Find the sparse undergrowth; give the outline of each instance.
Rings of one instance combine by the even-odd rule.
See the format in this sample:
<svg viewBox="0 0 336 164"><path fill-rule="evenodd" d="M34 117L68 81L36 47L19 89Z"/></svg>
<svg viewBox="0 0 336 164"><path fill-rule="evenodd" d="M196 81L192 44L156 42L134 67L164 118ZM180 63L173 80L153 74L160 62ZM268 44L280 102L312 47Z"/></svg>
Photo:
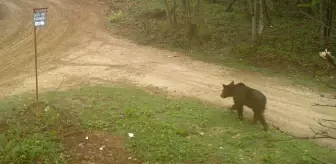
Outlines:
<svg viewBox="0 0 336 164"><path fill-rule="evenodd" d="M34 114L34 110L21 105L31 101L25 96L0 101L1 127L0 139L1 143L0 152L0 161L6 163L29 163L38 161L50 163L79 163L84 160L92 162L107 163L118 159L124 163L135 163L139 161L145 161L149 163L238 163L318 163L309 156L315 157L327 163L336 161L335 151L319 147L307 141L303 140L273 141L292 138L272 129L269 133L263 132L261 126L254 126L246 122L239 123L235 114L220 108L194 100L186 99L168 99L165 94L153 90L149 93L141 89L117 86L110 87L94 86L86 86L81 89L59 92L53 100L53 93L43 94L45 101L54 104L42 108L40 117ZM136 137L131 138L126 134L133 133ZM103 145L107 146L103 150L99 150ZM97 131L105 136L96 135ZM106 140L113 140L108 144ZM125 141L126 148L122 148ZM89 136L86 142L85 136ZM91 143L82 144L91 141Z"/></svg>
<svg viewBox="0 0 336 164"><path fill-rule="evenodd" d="M158 47L172 49L185 52L187 54L197 59L224 65L245 69L280 75L289 76L301 84L314 86L320 83L315 77L331 82L335 82L334 74L335 69L327 63L319 58L318 52L324 49L318 41L319 29L318 23L300 14L296 8L288 7L293 5L277 3L276 4L270 3L268 5L273 28L266 26L257 46L251 46L250 41L251 21L248 10L245 6L244 1L236 1L233 12L225 12L224 10L231 0L223 0L218 3L213 4L206 0L201 0L200 15L200 19L194 15L192 22L197 25L196 29L191 40L188 39L189 28L181 17L183 11L179 0L177 3L177 25L173 29L166 17L164 1L151 0L135 1L127 0L123 1L115 0L111 0L112 12L121 10L127 15L123 20L116 23L111 23L114 34L126 36L139 43L154 45ZM190 0L191 4L192 14L195 15L196 0ZM171 8L173 1L168 1Z"/></svg>
<svg viewBox="0 0 336 164"><path fill-rule="evenodd" d="M62 153L64 150L62 146L58 143L57 134L57 129L62 127L65 123L63 119L62 113L56 112L55 108L49 107L46 103L41 103L40 106L43 110L39 111L35 110L35 104L28 106L24 105L24 100L19 106L19 104L12 106L11 102L6 101L1 103L1 115L5 114L5 118L0 119L0 163L46 163L65 163L65 158ZM6 116L6 112L11 114ZM50 111L44 112L45 109Z"/></svg>

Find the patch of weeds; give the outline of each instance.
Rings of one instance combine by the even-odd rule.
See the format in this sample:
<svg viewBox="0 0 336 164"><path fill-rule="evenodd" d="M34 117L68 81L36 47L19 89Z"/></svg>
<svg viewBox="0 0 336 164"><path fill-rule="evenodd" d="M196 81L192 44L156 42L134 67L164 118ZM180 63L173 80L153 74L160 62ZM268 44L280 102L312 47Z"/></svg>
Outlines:
<svg viewBox="0 0 336 164"><path fill-rule="evenodd" d="M14 106L17 108L6 108L1 110L11 111L11 114L2 120L0 120L0 125L4 128L1 128L0 139L1 146L0 151L0 161L7 163L66 163L66 157L61 154L64 150L58 141L58 135L57 131L64 128L61 123L62 114L55 108L45 103L40 103L39 110L36 110L36 105L34 103L28 106Z"/></svg>
<svg viewBox="0 0 336 164"><path fill-rule="evenodd" d="M1 144L0 151L0 158L1 162L6 163L13 163L17 164L30 163L65 163L65 158L62 154L62 149L58 143L55 134L42 134L38 133L27 135L23 137L20 137L20 134L14 132L10 132L12 133L0 134L0 140Z"/></svg>
<svg viewBox="0 0 336 164"><path fill-rule="evenodd" d="M110 23L114 23L119 22L125 19L126 18L126 14L122 11L120 10L117 12L111 11L111 12L108 16L107 18Z"/></svg>
<svg viewBox="0 0 336 164"><path fill-rule="evenodd" d="M154 11L159 10L165 9L164 2L162 1L153 0L149 0L145 3L142 2L144 1L137 1L139 5L134 6L133 11L137 11L137 13L143 14L145 13Z"/></svg>

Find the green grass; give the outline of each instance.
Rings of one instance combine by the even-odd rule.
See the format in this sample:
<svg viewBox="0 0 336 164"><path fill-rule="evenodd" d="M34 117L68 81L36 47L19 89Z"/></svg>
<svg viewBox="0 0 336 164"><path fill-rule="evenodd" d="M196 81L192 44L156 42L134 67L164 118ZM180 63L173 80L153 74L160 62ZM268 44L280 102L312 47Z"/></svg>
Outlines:
<svg viewBox="0 0 336 164"><path fill-rule="evenodd" d="M274 28L270 28L265 25L264 31L256 46L251 46L250 41L251 29L250 18L243 2L239 1L235 4L233 12L224 12L226 6L232 0L222 0L220 4L213 4L206 0L201 0L201 13L202 19L195 18L191 21L197 25L197 30L194 36L191 40L187 40L188 28L181 17L183 11L179 2L177 5L177 18L178 24L174 29L164 16L165 9L162 1L149 0L137 1L120 1L112 0L114 11L122 10L127 14L127 18L117 23L110 24L114 34L125 36L141 44L147 44L162 48L169 49L176 51L181 51L195 59L241 69L256 71L266 73L266 75L275 74L292 79L298 84L310 87L316 87L320 89L327 89L316 78L320 78L330 83L336 82L334 79L328 78L334 75L335 69L318 56L318 52L325 49L319 44L319 27L317 23L299 13L294 5L294 1L290 2L287 6L283 3L278 3L274 4L269 2L269 12ZM196 0L191 0L192 12L196 4ZM172 6L172 0L169 5Z"/></svg>
<svg viewBox="0 0 336 164"><path fill-rule="evenodd" d="M30 162L37 159L50 163L66 163L68 158L64 157L61 153L67 150L60 140L58 131L67 125L80 123L79 129L104 131L111 134L124 136L127 149L135 154L136 158L151 163L233 163L272 163L276 164L289 163L318 163L309 156L314 156L326 162L336 161L335 151L319 147L307 141L303 140L273 141L292 138L273 129L269 133L263 132L261 124L254 126L246 121L241 123L238 120L236 114L219 107L196 100L183 98L179 99L169 98L160 91L156 94L150 94L144 90L128 86L112 86L108 87L98 86L86 86L82 88L61 92L59 92L53 100L53 93L45 93L42 98L53 105L38 120L21 110L22 104L32 100L17 97L1 101L0 113L5 114L0 123L5 121L8 126L5 130L0 128L0 139L1 143L0 152L0 161L19 163ZM129 138L126 133L135 133L135 138ZM76 115L76 119L71 118ZM12 110L14 106L16 110Z"/></svg>
<svg viewBox="0 0 336 164"><path fill-rule="evenodd" d="M60 118L55 109L48 107L49 112L43 113L39 117L27 109L28 110L22 110L26 108L22 105L26 102L30 102L27 100L19 100L13 97L11 101L0 101L0 113L2 117L0 120L0 163L11 163L15 164L30 163L65 163L66 160L62 154L65 151L58 142L57 136L55 128L61 126L60 122Z"/></svg>

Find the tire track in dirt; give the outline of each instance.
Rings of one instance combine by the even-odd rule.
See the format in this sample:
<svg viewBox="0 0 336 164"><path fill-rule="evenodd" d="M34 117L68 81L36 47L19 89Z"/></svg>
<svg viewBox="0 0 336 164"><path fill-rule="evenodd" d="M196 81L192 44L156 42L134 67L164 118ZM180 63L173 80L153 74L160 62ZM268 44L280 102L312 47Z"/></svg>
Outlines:
<svg viewBox="0 0 336 164"><path fill-rule="evenodd" d="M78 46L82 44L86 41L83 35L87 34L86 30L77 30L87 26L87 20L92 18L88 17L88 11L92 11L91 8L84 5L92 5L86 2L67 0L69 1L20 1L16 0L12 2L1 2L9 8L14 8L21 11L20 14L16 13L12 13L16 19L14 21L9 18L3 22L10 21L7 25L12 27L19 26L14 23L17 22L21 22L22 26L20 26L16 29L12 29L12 35L8 35L8 39L3 41L13 46L2 44L5 46L0 49L0 57L4 60L1 60L0 64L6 66L0 70L0 75L4 78L11 78L13 73L17 75L24 74L33 73L33 69L26 69L29 68L33 68L33 39L32 16L32 7L42 7L46 6L49 8L48 15L47 26L44 30L38 31L38 47L39 61L44 64L53 63L63 54L64 49ZM94 27L86 28L94 31ZM44 65L40 65L43 69Z"/></svg>
<svg viewBox="0 0 336 164"><path fill-rule="evenodd" d="M106 10L102 5L102 1L76 0L41 0L31 1L15 0L11 2L0 0L0 4L4 5L8 8L8 12L13 10L27 12L26 14L11 12L6 14L0 22L12 28L0 27L5 29L5 34L0 34L6 39L0 40L6 43L0 46L0 65L4 66L0 70L0 91L4 96L33 90L35 83L33 76L33 68L32 19L31 8L35 5L35 7L48 7L48 26L38 34L39 38L40 86L44 90L56 88L64 77L66 86L76 86L90 82L95 82L99 79L105 82L126 79L140 86L154 86L165 89L174 94L194 97L226 107L233 105L231 99L222 100L219 96L222 83L228 83L232 80L245 82L249 86L259 89L268 96L268 104L266 114L269 122L292 134L299 136L311 135L310 126L317 127L317 123L313 119L320 118L336 119L336 111L330 108L310 106L314 103L318 102L326 104L335 103L336 101L319 97L317 93L304 88L291 87L290 83L277 78L265 77L258 73L238 70L217 66L193 60L180 54L145 46L137 45L125 40L110 36L108 31L104 29L104 14ZM320 140L323 145L336 146L335 142L328 140ZM252 112L245 107L245 116L251 118Z"/></svg>

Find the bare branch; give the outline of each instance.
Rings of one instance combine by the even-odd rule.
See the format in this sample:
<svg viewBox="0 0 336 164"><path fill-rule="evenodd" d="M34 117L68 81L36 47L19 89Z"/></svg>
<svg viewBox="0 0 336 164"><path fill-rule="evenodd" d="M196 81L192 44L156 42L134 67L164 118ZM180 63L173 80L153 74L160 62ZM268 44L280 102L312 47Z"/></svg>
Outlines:
<svg viewBox="0 0 336 164"><path fill-rule="evenodd" d="M321 120L329 122L335 122L336 124L336 120L323 119L321 119Z"/></svg>
<svg viewBox="0 0 336 164"><path fill-rule="evenodd" d="M63 83L65 78L64 79L64 75L62 79L62 80L58 86L55 90L53 96L51 100L51 103L53 101L55 97L57 92L58 92L61 87Z"/></svg>
<svg viewBox="0 0 336 164"><path fill-rule="evenodd" d="M310 158L317 162L321 163L322 164L327 164L327 163L321 160L316 158L317 157L314 157L309 154L305 153L305 155L306 155ZM302 151L301 149L294 144L293 145L297 150Z"/></svg>
<svg viewBox="0 0 336 164"><path fill-rule="evenodd" d="M334 31L336 31L336 29L327 25L324 23L314 18L308 14L302 11L299 11L302 13L306 16L315 21L321 24L330 29Z"/></svg>
<svg viewBox="0 0 336 164"><path fill-rule="evenodd" d="M336 105L331 105L323 104L315 103L311 106L319 106L332 107L336 107Z"/></svg>
<svg viewBox="0 0 336 164"><path fill-rule="evenodd" d="M324 98L331 99L336 99L336 96L332 97L328 97L322 94L320 96Z"/></svg>
<svg viewBox="0 0 336 164"><path fill-rule="evenodd" d="M296 139L303 139L307 140L316 139L332 139L336 140L336 137L329 135L330 134L326 131L336 128L336 127L330 127L322 123L318 121L316 122L319 124L323 124L320 126L330 129L325 130L321 130L317 131L313 128L310 126L311 131L315 134L313 136L309 136L301 137L293 136L282 130L278 127L274 125L272 126L275 128L281 132L281 133L292 136L292 138L283 139L275 140L267 140L270 141L288 141ZM326 121L336 122L336 120L328 120Z"/></svg>
<svg viewBox="0 0 336 164"><path fill-rule="evenodd" d="M280 141L278 142L283 141L289 141L297 139L306 140L322 139L336 139L336 137L330 136L316 136L316 134L313 135L315 136L309 137L310 136L302 137L295 137L284 139L271 139L266 141L278 141L276 142ZM285 133L288 135L290 134Z"/></svg>
<svg viewBox="0 0 336 164"><path fill-rule="evenodd" d="M336 127L332 127L328 125L326 125L319 121L318 124L323 127L331 129L336 130Z"/></svg>
<svg viewBox="0 0 336 164"><path fill-rule="evenodd" d="M329 84L320 79L318 79L318 80L328 87L332 89L336 89L336 87L332 86Z"/></svg>

